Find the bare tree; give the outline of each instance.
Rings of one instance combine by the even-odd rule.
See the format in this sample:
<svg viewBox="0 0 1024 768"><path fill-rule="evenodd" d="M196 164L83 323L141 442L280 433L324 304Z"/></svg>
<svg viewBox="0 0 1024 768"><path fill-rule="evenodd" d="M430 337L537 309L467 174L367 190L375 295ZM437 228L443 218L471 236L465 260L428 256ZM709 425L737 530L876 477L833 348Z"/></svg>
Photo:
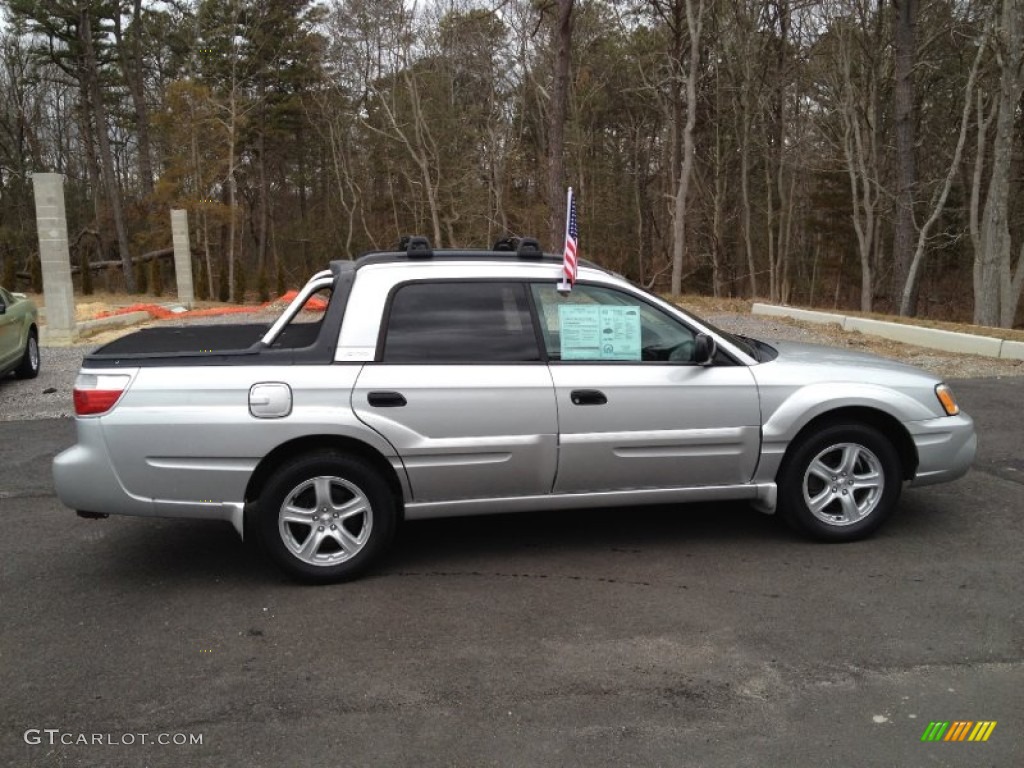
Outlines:
<svg viewBox="0 0 1024 768"><path fill-rule="evenodd" d="M987 23L977 44L977 51L968 76L956 147L945 178L941 187L932 200L931 211L929 216L918 232L916 246L901 295L900 316L910 316L916 313L915 300L921 267L926 251L929 236L945 207L955 177L959 169L969 127L974 97L973 91L991 30ZM984 128L979 134L984 137Z"/></svg>
<svg viewBox="0 0 1024 768"><path fill-rule="evenodd" d="M824 109L820 113L820 129L825 136L838 133L834 140L841 151L849 183L852 223L856 234L861 275L860 310L868 313L872 309L874 281L872 264L879 236L879 211L882 194L878 134L880 127L879 91L882 76L881 41L875 33L875 24L871 12L871 0L853 0L836 6L837 15L830 18L830 32L821 45L830 44L821 53L824 65L819 76ZM835 132L831 127L833 113L839 116L839 128Z"/></svg>
<svg viewBox="0 0 1024 768"><path fill-rule="evenodd" d="M551 247L560 247L565 215L561 202L564 198L564 136L569 90L569 72L572 48L572 19L574 0L555 0L551 37L552 48L555 54L552 89L550 101L548 125L548 232Z"/></svg>
<svg viewBox="0 0 1024 768"><path fill-rule="evenodd" d="M993 107L996 111L991 153L991 170L980 227L980 250L975 252L974 284L975 300L974 321L982 325L1012 326L1024 281L1024 246L1014 269L1009 224L1010 172L1017 125L1016 117L1024 85L1024 13L1020 0L1002 0L996 42L996 58L999 74L998 89Z"/></svg>
<svg viewBox="0 0 1024 768"><path fill-rule="evenodd" d="M81 9L79 17L79 37L82 49L83 61L83 74L86 79L85 87L90 94L105 186L115 225L123 268L125 286L129 292L135 292L136 285L130 248L122 205L120 188L115 172L108 131L107 115L99 80L100 76L93 36L92 26L91 9L86 6Z"/></svg>
<svg viewBox="0 0 1024 768"><path fill-rule="evenodd" d="M705 7L704 0L698 0L695 8L693 0L683 0L685 4L685 14L689 43L689 50L685 65L680 61L681 76L686 96L686 121L682 129L682 154L678 182L674 200L671 292L677 295L682 292L683 265L685 252L687 202L691 177L693 173L695 148L694 132L697 114L697 81L699 77L700 49Z"/></svg>
<svg viewBox="0 0 1024 768"><path fill-rule="evenodd" d="M894 268L893 277L893 294L898 293L906 283L914 248L914 204L917 182L915 127L916 113L916 100L913 80L915 56L918 0L893 0L895 12L894 23L895 74L894 93L896 150L897 160L897 183L893 249ZM916 310L916 293L912 293L909 305L910 311Z"/></svg>

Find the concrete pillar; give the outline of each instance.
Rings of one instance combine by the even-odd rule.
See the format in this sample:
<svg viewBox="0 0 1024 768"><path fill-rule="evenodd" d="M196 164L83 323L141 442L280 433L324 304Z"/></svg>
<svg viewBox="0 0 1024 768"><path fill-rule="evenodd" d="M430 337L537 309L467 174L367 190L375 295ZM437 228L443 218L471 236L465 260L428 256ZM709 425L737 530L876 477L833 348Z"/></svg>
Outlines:
<svg viewBox="0 0 1024 768"><path fill-rule="evenodd" d="M51 345L69 344L77 339L77 331L68 239L63 182L63 175L55 173L34 173L32 177L34 192L46 318L45 334L42 340Z"/></svg>
<svg viewBox="0 0 1024 768"><path fill-rule="evenodd" d="M180 209L172 209L171 214L171 225L178 298L180 303L188 309L192 308L194 304L194 296L191 251L190 250L187 211Z"/></svg>

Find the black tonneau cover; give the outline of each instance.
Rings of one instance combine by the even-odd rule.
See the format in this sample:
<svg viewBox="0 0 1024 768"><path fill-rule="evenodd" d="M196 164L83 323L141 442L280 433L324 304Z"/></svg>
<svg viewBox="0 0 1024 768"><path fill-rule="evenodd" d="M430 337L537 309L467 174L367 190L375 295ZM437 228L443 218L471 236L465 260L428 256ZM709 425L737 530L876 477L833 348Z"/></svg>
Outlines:
<svg viewBox="0 0 1024 768"><path fill-rule="evenodd" d="M115 357L136 354L156 355L244 351L257 343L270 327L266 324L244 324L240 325L194 325L178 327L162 327L143 329L115 340L96 350L91 356Z"/></svg>
<svg viewBox="0 0 1024 768"><path fill-rule="evenodd" d="M316 323L298 323L287 326L272 347L265 347L260 340L270 327L266 324L222 325L200 325L143 329L115 340L87 355L83 362L83 368L136 367L214 365L274 365L302 363L329 363L333 357L333 344L325 340L324 344L318 343L325 324L321 321Z"/></svg>
<svg viewBox="0 0 1024 768"><path fill-rule="evenodd" d="M87 355L83 361L83 369L98 368L221 365L257 365L328 364L332 363L354 275L353 262L331 262L334 283L327 309L318 322L291 322L282 332L272 346L266 347L261 340L270 328L270 324L216 324L150 328L140 330L110 342Z"/></svg>

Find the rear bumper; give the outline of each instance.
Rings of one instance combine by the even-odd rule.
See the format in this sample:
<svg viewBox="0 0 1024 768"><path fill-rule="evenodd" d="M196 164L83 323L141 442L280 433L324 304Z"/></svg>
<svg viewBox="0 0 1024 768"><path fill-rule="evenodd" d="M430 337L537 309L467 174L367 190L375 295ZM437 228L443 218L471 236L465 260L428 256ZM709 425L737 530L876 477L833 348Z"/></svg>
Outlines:
<svg viewBox="0 0 1024 768"><path fill-rule="evenodd" d="M241 534L242 524L242 503L164 501L134 494L126 490L110 461L100 418L78 418L76 422L78 443L55 457L52 468L55 488L61 502L76 511L92 513L152 517L170 517L224 520L232 522Z"/></svg>
<svg viewBox="0 0 1024 768"><path fill-rule="evenodd" d="M972 418L962 413L956 416L931 419L907 424L918 453L919 461L917 472L909 485L922 486L946 482L959 478L967 472L974 460L977 448L977 437Z"/></svg>
<svg viewBox="0 0 1024 768"><path fill-rule="evenodd" d="M99 419L76 419L77 444L57 455L53 462L53 473L55 488L58 496L65 505L79 511L98 513L144 516L155 516L152 499L131 494L123 486L110 463L101 425Z"/></svg>

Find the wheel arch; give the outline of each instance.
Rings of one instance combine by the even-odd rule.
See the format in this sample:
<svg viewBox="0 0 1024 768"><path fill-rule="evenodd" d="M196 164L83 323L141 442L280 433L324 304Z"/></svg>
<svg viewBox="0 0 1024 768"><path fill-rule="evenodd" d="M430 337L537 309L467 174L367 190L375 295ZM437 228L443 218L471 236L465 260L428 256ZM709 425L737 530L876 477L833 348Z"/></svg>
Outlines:
<svg viewBox="0 0 1024 768"><path fill-rule="evenodd" d="M892 415L880 409L861 405L855 405L836 408L817 415L800 428L787 447L777 474L781 475L794 452L810 435L825 428L840 424L864 424L874 428L890 440L900 460L904 480L911 480L915 476L919 461L917 450L912 438L902 423Z"/></svg>
<svg viewBox="0 0 1024 768"><path fill-rule="evenodd" d="M276 447L261 460L253 472L247 485L244 497L247 507L258 499L269 480L277 469L290 459L303 454L331 450L361 458L371 464L383 477L394 498L396 509L403 514L405 496L401 480L395 469L385 456L373 447L357 439L340 435L322 434L304 436L290 440Z"/></svg>
<svg viewBox="0 0 1024 768"><path fill-rule="evenodd" d="M40 336L36 322L30 319L29 322L25 328L25 334L22 341L26 349L30 339L34 338L39 342Z"/></svg>

